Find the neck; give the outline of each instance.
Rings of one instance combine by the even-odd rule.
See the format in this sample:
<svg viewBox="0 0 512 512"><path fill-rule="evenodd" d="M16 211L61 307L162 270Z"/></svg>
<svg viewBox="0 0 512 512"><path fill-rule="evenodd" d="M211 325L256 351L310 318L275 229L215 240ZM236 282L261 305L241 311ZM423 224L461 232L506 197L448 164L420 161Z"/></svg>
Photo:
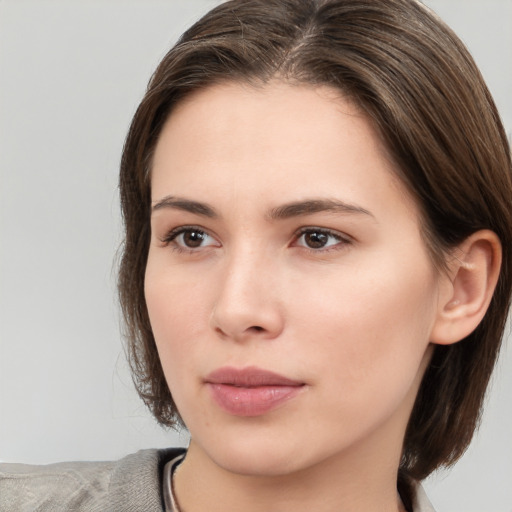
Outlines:
<svg viewBox="0 0 512 512"><path fill-rule="evenodd" d="M197 512L205 510L212 512L260 512L265 509L275 512L304 512L312 510L316 512L331 512L336 509L346 512L395 512L403 510L396 488L396 479L398 467L397 457L387 462L383 460L375 461L375 452L365 454L353 448L352 452L334 456L315 465L290 474L266 476L238 474L218 466L197 444L192 441L185 459L176 472L174 483L176 495L182 512Z"/></svg>

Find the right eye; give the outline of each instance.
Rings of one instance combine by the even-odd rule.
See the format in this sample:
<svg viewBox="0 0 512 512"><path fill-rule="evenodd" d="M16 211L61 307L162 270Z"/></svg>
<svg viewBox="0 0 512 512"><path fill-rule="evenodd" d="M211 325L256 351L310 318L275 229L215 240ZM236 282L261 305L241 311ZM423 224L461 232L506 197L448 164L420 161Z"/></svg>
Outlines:
<svg viewBox="0 0 512 512"><path fill-rule="evenodd" d="M195 250L207 247L214 246L219 247L220 245L217 240L203 230L195 227L181 227L171 231L164 239L163 242L173 245L176 250Z"/></svg>

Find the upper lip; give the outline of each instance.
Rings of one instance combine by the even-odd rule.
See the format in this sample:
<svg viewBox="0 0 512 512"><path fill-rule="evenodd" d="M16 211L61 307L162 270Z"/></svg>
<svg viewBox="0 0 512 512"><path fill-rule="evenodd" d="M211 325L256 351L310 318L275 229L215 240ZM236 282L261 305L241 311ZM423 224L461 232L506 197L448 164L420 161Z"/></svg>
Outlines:
<svg viewBox="0 0 512 512"><path fill-rule="evenodd" d="M238 369L234 367L223 367L213 371L205 378L205 382L212 384L221 384L242 387L275 386L299 386L304 385L304 382L294 380L273 372L255 367L247 367Z"/></svg>

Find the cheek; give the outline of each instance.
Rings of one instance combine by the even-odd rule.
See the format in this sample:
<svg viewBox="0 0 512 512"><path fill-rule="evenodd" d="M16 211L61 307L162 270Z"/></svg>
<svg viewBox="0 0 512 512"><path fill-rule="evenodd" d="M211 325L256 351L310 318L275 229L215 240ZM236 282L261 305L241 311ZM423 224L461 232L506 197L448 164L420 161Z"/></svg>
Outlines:
<svg viewBox="0 0 512 512"><path fill-rule="evenodd" d="M145 286L145 296L151 325L160 359L167 379L172 377L179 378L179 374L186 372L190 364L188 360L199 340L204 329L204 322L198 320L204 318L207 313L205 300L201 301L201 297L206 298L205 283L180 277L181 273L172 268L166 268L150 258L146 269Z"/></svg>
<svg viewBox="0 0 512 512"><path fill-rule="evenodd" d="M201 286L183 282L178 279L179 274L175 272L160 272L148 265L145 283L145 295L151 326L154 336L159 358L161 362L165 378L181 417L187 420L195 413L192 404L196 403L196 382L194 377L197 373L195 354L201 353L200 340L205 338L202 334L203 328L198 320L202 306L197 299L201 296Z"/></svg>
<svg viewBox="0 0 512 512"><path fill-rule="evenodd" d="M294 318L297 330L292 337L301 338L309 348L304 347L310 355L307 365L318 363L317 373L328 376L331 386L334 382L347 392L345 396L357 397L365 394L380 393L378 389L408 387L415 378L429 344L429 334L434 321L437 290L436 279L428 261L413 264L391 258L387 261L384 257L380 262L373 261L371 266L361 265L360 271L354 268L331 277L315 288L317 292L306 295L295 292Z"/></svg>
<svg viewBox="0 0 512 512"><path fill-rule="evenodd" d="M322 310L312 322L303 322L303 338L309 346L305 351L306 358L302 360L304 367L315 379L316 399L311 405L311 416L316 419L310 429L315 432L319 425L323 425L323 431L334 433L333 443L337 441L337 435L342 431L349 437L360 438L384 425L393 423L392 418L399 419L405 424L410 413L426 363L429 357L428 346L429 321L424 316L425 300L430 294L418 293L418 288L406 286L392 293L393 280L383 279L378 284L369 282L364 286L359 279L357 290L340 299L339 290L327 304L322 300ZM311 303L303 303L302 314L311 309Z"/></svg>

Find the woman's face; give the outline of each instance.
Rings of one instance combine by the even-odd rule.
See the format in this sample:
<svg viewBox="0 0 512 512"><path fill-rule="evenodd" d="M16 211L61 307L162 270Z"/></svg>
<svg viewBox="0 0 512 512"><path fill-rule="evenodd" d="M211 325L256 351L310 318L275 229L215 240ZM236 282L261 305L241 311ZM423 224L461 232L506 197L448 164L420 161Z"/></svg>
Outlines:
<svg viewBox="0 0 512 512"><path fill-rule="evenodd" d="M407 422L422 375L430 357L429 338L436 321L438 299L444 284L433 268L421 236L418 209L392 171L393 165L369 121L352 105L326 86L316 88L276 82L257 88L235 84L216 85L192 95L177 107L164 127L155 151L152 173L152 236L146 273L145 290L150 319L167 382L182 417L191 433L193 447L220 467L245 474L285 474L326 461L382 457L398 461Z"/></svg>

